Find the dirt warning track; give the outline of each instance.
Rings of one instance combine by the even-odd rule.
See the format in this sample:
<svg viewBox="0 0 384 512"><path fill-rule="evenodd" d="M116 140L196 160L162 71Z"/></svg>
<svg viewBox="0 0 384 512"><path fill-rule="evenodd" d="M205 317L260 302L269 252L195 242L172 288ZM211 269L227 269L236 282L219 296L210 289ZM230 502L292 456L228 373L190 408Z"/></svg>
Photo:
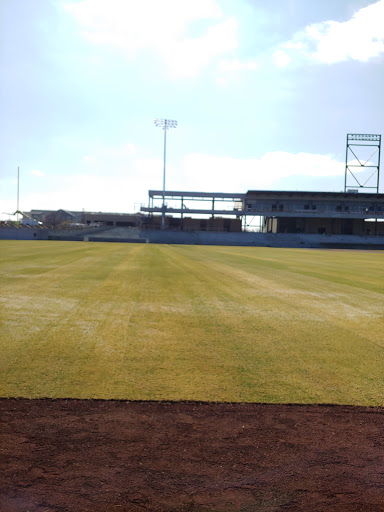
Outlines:
<svg viewBox="0 0 384 512"><path fill-rule="evenodd" d="M131 402L121 401L1 399L0 404L0 512L83 512L196 511L326 512L384 512L384 409L341 406L282 405L175 402Z"/></svg>

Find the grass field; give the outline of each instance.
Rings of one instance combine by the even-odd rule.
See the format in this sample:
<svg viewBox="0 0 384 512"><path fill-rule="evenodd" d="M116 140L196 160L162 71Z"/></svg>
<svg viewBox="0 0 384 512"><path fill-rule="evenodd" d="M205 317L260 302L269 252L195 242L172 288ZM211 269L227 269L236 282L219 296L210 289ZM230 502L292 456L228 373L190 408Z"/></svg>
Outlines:
<svg viewBox="0 0 384 512"><path fill-rule="evenodd" d="M0 355L0 396L5 397L54 397L238 401L383 405L384 333L384 253L378 252L226 247L27 241L0 241L0 304L1 308Z"/></svg>

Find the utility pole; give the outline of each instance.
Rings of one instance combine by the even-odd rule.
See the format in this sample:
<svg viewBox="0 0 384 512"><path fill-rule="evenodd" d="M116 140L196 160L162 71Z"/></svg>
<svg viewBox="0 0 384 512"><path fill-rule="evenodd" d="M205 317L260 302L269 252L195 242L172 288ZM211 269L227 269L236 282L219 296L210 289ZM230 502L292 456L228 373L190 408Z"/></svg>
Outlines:
<svg viewBox="0 0 384 512"><path fill-rule="evenodd" d="M17 184L17 204L16 217L17 227L19 223L19 185L20 177L19 168L18 166Z"/></svg>

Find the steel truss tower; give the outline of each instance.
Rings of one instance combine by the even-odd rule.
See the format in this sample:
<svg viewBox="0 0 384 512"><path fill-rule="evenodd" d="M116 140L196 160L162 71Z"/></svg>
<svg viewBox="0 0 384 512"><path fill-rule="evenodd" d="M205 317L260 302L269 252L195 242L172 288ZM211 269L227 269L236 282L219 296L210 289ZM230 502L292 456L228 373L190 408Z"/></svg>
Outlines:
<svg viewBox="0 0 384 512"><path fill-rule="evenodd" d="M348 190L372 189L379 194L380 163L381 135L373 134L347 134L346 149L346 159L345 176L344 193ZM369 171L364 173L360 171Z"/></svg>

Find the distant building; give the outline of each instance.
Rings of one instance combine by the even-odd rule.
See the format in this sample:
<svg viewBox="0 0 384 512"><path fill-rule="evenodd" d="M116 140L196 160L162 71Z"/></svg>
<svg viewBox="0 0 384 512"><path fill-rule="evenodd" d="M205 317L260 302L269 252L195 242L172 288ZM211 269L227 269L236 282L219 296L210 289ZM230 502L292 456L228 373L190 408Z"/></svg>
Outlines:
<svg viewBox="0 0 384 512"><path fill-rule="evenodd" d="M244 194L233 193L170 191L165 191L166 211L166 229L175 229L209 231L238 231L242 221L245 227L248 218L261 217L261 231L268 233L337 234L354 235L384 235L384 194L370 193L358 193L354 190L346 192L312 192L251 190ZM142 224L146 227L158 225L159 215L162 211L163 192L149 190L149 207L142 207L141 211L149 214ZM206 215L209 219L190 218L191 215L197 216ZM199 202L197 207L185 207L194 201Z"/></svg>
<svg viewBox="0 0 384 512"><path fill-rule="evenodd" d="M114 213L92 212L84 212L82 218L83 224L92 225L99 225L119 227L140 227L141 223L141 214Z"/></svg>
<svg viewBox="0 0 384 512"><path fill-rule="evenodd" d="M57 221L66 222L75 222L80 223L83 212L75 211L71 211L62 209L56 210L40 210L34 209L29 212L24 212L25 214L34 219L43 223L45 223L47 218L54 216L59 220Z"/></svg>
<svg viewBox="0 0 384 512"><path fill-rule="evenodd" d="M245 214L259 215L263 217L263 231L273 233L339 234L356 235L384 234L384 223L380 222L384 217L384 194L363 193L311 192L267 191L249 191L246 195L244 210Z"/></svg>
<svg viewBox="0 0 384 512"><path fill-rule="evenodd" d="M54 217L57 224L62 223L107 226L112 226L139 227L141 223L141 214L114 213L94 212L72 211L60 209L58 210L32 210L29 212L24 212L27 216L38 221L45 223Z"/></svg>
<svg viewBox="0 0 384 512"><path fill-rule="evenodd" d="M166 215L165 218L165 227L167 230L178 231L204 231L227 232L241 232L242 230L241 220L236 218L213 217L207 218L175 217ZM158 215L143 217L142 222L142 229L161 229L161 216Z"/></svg>
<svg viewBox="0 0 384 512"><path fill-rule="evenodd" d="M172 231L198 231L239 232L246 229L247 219L260 218L260 231L267 233L291 233L333 235L384 235L384 194L370 193L358 193L354 190L346 192L314 192L251 190L245 193L237 193L166 191L165 228ZM88 226L131 227L156 230L161 228L163 192L149 190L149 206L141 208L142 214L91 212L70 211L62 209L56 211L48 210L32 210L23 214L37 221L45 223L54 217L56 223L79 224Z"/></svg>

